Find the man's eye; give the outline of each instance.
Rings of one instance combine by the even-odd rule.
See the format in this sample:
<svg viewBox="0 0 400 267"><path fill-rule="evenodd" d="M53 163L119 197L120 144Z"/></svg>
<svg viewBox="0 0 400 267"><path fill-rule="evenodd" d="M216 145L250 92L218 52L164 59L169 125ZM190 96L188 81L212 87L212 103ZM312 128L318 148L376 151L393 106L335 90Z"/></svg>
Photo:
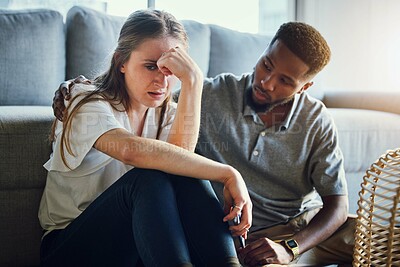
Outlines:
<svg viewBox="0 0 400 267"><path fill-rule="evenodd" d="M289 86L294 87L293 83L288 79L284 78L281 78L281 82L286 86Z"/></svg>
<svg viewBox="0 0 400 267"><path fill-rule="evenodd" d="M264 62L264 66L267 71L271 71L271 69L267 63L268 62Z"/></svg>
<svg viewBox="0 0 400 267"><path fill-rule="evenodd" d="M289 84L288 80L284 79L286 78L281 78L281 82L285 84Z"/></svg>

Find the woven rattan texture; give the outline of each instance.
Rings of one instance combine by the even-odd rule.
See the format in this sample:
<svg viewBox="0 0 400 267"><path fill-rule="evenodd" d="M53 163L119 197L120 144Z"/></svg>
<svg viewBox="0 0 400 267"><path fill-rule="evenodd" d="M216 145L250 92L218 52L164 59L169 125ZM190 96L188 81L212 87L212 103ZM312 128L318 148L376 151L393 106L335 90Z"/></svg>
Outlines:
<svg viewBox="0 0 400 267"><path fill-rule="evenodd" d="M392 151L389 151L375 162L366 173L363 180L359 194L358 209L357 214L358 216L355 237L354 260L352 265L357 267L366 266L400 266L400 164L400 148Z"/></svg>

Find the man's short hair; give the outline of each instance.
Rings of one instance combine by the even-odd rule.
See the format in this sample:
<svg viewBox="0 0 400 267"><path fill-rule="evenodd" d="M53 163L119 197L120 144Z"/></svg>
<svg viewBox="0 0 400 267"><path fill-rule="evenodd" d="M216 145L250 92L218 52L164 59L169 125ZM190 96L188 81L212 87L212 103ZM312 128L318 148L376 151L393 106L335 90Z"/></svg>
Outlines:
<svg viewBox="0 0 400 267"><path fill-rule="evenodd" d="M328 63L330 59L331 53L330 49L326 41L320 33L314 28L306 23L298 22L289 22L281 25L272 40L270 44L271 45L278 39L286 45L286 47L302 60L310 68L306 75L309 76L314 76L324 68Z"/></svg>

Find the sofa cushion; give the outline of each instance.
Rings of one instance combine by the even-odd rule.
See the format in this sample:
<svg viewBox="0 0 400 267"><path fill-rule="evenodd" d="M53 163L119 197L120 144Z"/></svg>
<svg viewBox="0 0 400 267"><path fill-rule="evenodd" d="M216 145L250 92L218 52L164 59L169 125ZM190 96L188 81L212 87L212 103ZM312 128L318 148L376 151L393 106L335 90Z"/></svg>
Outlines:
<svg viewBox="0 0 400 267"><path fill-rule="evenodd" d="M54 91L65 78L65 40L64 25L62 15L56 11L37 9L33 10L0 10L0 105L51 105Z"/></svg>
<svg viewBox="0 0 400 267"><path fill-rule="evenodd" d="M387 150L393 150L400 146L399 138L400 134L400 115L387 112L360 109L338 108L328 108L338 128L339 144L343 152L346 175L349 191L349 211L355 214L358 207L357 201L359 200L358 192L361 190L361 184L364 176L367 170L381 155L385 154Z"/></svg>
<svg viewBox="0 0 400 267"><path fill-rule="evenodd" d="M40 188L44 187L46 176L46 171L42 165L49 159L51 148L49 137L52 122L54 119L52 108L48 106L0 106L0 181L0 190L11 190L35 188Z"/></svg>
<svg viewBox="0 0 400 267"><path fill-rule="evenodd" d="M400 133L400 115L386 112L369 110L340 108L328 108L333 117L338 129L339 135L339 143L344 155L345 165L346 172L364 172L383 154L388 150L397 149L400 145L399 139Z"/></svg>
<svg viewBox="0 0 400 267"><path fill-rule="evenodd" d="M67 18L67 78L69 79L82 74L89 78L94 78L107 69L112 54L116 46L121 27L127 18L113 16L88 8L75 6L68 11ZM208 26L195 21L187 20L182 21L189 37L189 53L197 63L201 69L206 75L208 71L210 44L210 30Z"/></svg>
<svg viewBox="0 0 400 267"><path fill-rule="evenodd" d="M120 30L126 18L108 15L104 13L88 8L75 6L68 11L66 20L67 30L67 79L73 78L81 74L89 78L94 78L107 69L111 56L116 45Z"/></svg>
<svg viewBox="0 0 400 267"><path fill-rule="evenodd" d="M259 57L267 47L272 37L256 34L244 33L219 26L215 25L210 25L211 33L211 42L210 61L208 77L213 77L224 72L229 72L238 75L243 73L252 71Z"/></svg>
<svg viewBox="0 0 400 267"><path fill-rule="evenodd" d="M22 188L15 190L6 190L0 189L0 240L0 266L28 266L32 267L36 266L40 267L40 250L41 238L43 233L37 216L40 201L43 190L42 188L35 188L29 189Z"/></svg>
<svg viewBox="0 0 400 267"><path fill-rule="evenodd" d="M182 20L181 22L184 26L189 38L189 55L193 58L200 68L205 76L207 75L209 69L210 51L210 28L206 25L195 21L189 20Z"/></svg>
<svg viewBox="0 0 400 267"><path fill-rule="evenodd" d="M51 152L51 146L48 140L51 124L54 118L51 106L0 106L0 214L0 266L39 266L40 244L42 232L37 215L42 192L46 181L46 171L42 165L48 160Z"/></svg>

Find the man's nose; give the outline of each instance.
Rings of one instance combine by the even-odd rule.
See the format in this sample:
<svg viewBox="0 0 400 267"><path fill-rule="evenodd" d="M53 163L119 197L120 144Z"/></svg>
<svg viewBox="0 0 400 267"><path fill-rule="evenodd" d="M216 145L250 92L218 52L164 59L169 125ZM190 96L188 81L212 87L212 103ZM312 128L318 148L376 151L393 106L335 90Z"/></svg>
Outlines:
<svg viewBox="0 0 400 267"><path fill-rule="evenodd" d="M265 76L261 81L262 88L265 90L271 91L275 91L274 90L275 85L272 77L270 76Z"/></svg>

